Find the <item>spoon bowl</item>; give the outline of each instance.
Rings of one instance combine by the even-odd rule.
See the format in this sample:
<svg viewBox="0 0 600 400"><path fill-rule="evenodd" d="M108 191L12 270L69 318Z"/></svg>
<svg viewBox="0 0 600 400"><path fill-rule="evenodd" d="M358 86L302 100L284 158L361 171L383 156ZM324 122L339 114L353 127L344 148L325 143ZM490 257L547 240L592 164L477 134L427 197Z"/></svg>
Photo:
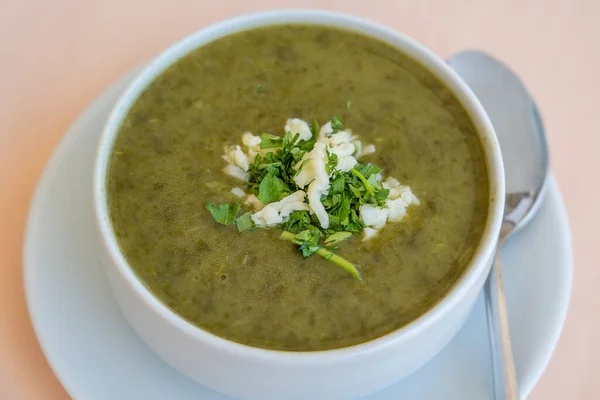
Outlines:
<svg viewBox="0 0 600 400"><path fill-rule="evenodd" d="M510 340L509 323L503 285L500 247L509 236L523 227L533 218L541 203L547 184L549 172L549 153L543 125L534 101L518 76L500 61L482 52L476 51L464 51L450 58L448 63L470 88L483 106L493 125L500 144L505 171L506 195L503 220L494 262L488 279L485 286L485 292L488 315L488 324L494 371L495 400L507 399L512 400L520 399Z"/></svg>
<svg viewBox="0 0 600 400"><path fill-rule="evenodd" d="M534 100L518 76L507 66L500 61L482 51L464 51L453 56L448 60L449 64L472 90L483 106L494 127L501 148L505 171L506 200L505 205L505 217L514 223L511 234L525 226L535 214L540 204L545 191L549 169L549 155L544 126Z"/></svg>

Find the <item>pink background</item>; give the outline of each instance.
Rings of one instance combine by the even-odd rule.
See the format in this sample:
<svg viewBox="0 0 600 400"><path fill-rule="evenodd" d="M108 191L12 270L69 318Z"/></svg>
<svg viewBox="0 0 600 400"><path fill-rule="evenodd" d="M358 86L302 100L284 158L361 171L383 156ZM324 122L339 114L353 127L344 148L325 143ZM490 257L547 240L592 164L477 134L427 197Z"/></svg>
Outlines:
<svg viewBox="0 0 600 400"><path fill-rule="evenodd" d="M68 397L45 360L34 335L25 306L22 276L22 243L27 211L37 180L52 150L76 116L108 85L134 66L147 59L177 39L207 24L235 14L271 8L296 7L337 10L369 18L409 34L444 57L466 48L483 49L503 59L520 74L537 100L548 130L552 154L552 166L565 198L571 222L575 259L575 280L571 306L564 332L548 369L529 399L598 399L600 383L595 374L600 370L600 345L597 338L600 327L600 299L597 288L600 281L594 246L600 246L598 233L600 194L598 184L600 141L600 58L598 52L600 41L600 2L592 0L493 0L285 1L253 0L240 1L112 0L94 1L64 0L0 0L0 7L0 186L0 399L63 399Z"/></svg>

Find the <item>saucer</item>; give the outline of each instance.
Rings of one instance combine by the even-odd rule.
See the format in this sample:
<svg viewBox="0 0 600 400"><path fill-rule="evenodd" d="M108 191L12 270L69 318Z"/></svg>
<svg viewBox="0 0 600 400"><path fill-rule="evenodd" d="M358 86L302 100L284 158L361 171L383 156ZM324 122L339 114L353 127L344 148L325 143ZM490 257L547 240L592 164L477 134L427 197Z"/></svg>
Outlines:
<svg viewBox="0 0 600 400"><path fill-rule="evenodd" d="M55 150L40 179L30 211L24 246L24 276L29 312L40 344L53 370L73 399L97 400L156 399L182 400L193 399L225 400L230 398L199 385L166 364L136 335L122 315L113 296L101 264L99 237L94 222L92 200L92 171L97 141L109 112L119 95L136 74L131 72L96 99L80 116ZM572 283L571 241L566 213L556 181L551 177L543 204L535 218L503 247L502 253L512 341L518 380L523 398L533 389L548 363L559 337L566 316ZM456 337L433 359L415 373L391 386L360 400L493 400L493 388L491 363L483 298L480 294L471 316Z"/></svg>

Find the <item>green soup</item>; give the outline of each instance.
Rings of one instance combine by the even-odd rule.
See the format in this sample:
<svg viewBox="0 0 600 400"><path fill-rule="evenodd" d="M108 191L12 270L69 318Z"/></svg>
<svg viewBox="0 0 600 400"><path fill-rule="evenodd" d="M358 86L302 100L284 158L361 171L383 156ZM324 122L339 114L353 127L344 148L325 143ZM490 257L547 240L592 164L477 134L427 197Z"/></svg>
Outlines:
<svg viewBox="0 0 600 400"><path fill-rule="evenodd" d="M191 323L226 339L261 348L297 351L327 350L358 344L388 334L421 316L435 305L463 274L481 238L487 216L489 185L483 151L473 124L455 97L427 69L388 45L351 32L316 26L290 25L256 29L219 39L190 53L157 78L133 106L116 140L108 177L110 214L117 240L131 267L154 295ZM335 114L367 143L374 143L378 149L368 160L384 168L384 172L409 186L421 201L400 223L388 224L377 238L364 242L359 235L342 243L337 253L362 267L362 282L318 256L303 258L294 245L277 239L281 231L260 229L245 233L217 224L204 207L209 202L225 203L239 201L229 191L241 182L222 173L224 145L238 144L243 131L282 133L286 118L326 121Z"/></svg>

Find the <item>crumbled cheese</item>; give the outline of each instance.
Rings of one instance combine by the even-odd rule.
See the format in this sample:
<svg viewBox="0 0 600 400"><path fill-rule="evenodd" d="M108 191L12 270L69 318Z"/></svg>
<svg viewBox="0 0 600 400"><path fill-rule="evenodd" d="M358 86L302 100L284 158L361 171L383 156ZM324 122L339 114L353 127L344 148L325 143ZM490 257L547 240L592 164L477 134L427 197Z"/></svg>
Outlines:
<svg viewBox="0 0 600 400"><path fill-rule="evenodd" d="M308 204L303 201L299 201L287 204L282 207L281 206L280 214L284 220L286 222L288 218L291 213L295 211L305 210L306 211L310 211L310 209L309 204Z"/></svg>
<svg viewBox="0 0 600 400"><path fill-rule="evenodd" d="M363 156L374 153L376 150L376 149L375 145L371 144L368 145L363 148L361 155L362 156Z"/></svg>
<svg viewBox="0 0 600 400"><path fill-rule="evenodd" d="M388 177L382 184L383 187L390 190L388 197L391 200L402 199L406 206L413 205L420 205L420 202L416 196L412 193L411 189L407 186L402 186L399 181L392 177Z"/></svg>
<svg viewBox="0 0 600 400"><path fill-rule="evenodd" d="M375 237L380 232L376 229L368 227L365 227L363 231L363 241L367 241Z"/></svg>
<svg viewBox="0 0 600 400"><path fill-rule="evenodd" d="M338 162L336 167L336 171L337 170L344 172L347 172L354 168L358 162L357 162L356 158L355 158L351 156L346 156L338 158Z"/></svg>
<svg viewBox="0 0 600 400"><path fill-rule="evenodd" d="M357 160L362 158L364 156L375 152L376 150L375 146L372 144L367 145L363 149L362 142L356 139L351 142L354 144L356 150L355 151L353 155Z"/></svg>
<svg viewBox="0 0 600 400"><path fill-rule="evenodd" d="M294 178L295 183L301 188L303 188L314 180L317 173L316 169L321 165L315 161L319 160L323 161L326 157L325 146L322 142L316 142L314 148L309 152L305 154L295 167L296 171L303 165L302 169ZM324 163L323 165L323 171L325 171Z"/></svg>
<svg viewBox="0 0 600 400"><path fill-rule="evenodd" d="M236 145L225 149L225 154L223 157L229 164L236 165L244 171L248 171L249 167L249 160L246 154L242 151L240 146Z"/></svg>
<svg viewBox="0 0 600 400"><path fill-rule="evenodd" d="M386 189L391 189L400 186L400 182L396 179L392 177L388 177L387 179L382 182L382 186Z"/></svg>
<svg viewBox="0 0 600 400"><path fill-rule="evenodd" d="M245 146L249 148L253 148L259 146L261 142L261 138L249 132L245 132L242 136L242 142Z"/></svg>
<svg viewBox="0 0 600 400"><path fill-rule="evenodd" d="M322 126L319 132L319 139L326 138L332 135L333 133L333 128L330 120L327 123Z"/></svg>
<svg viewBox="0 0 600 400"><path fill-rule="evenodd" d="M329 140L332 146L336 146L341 144L344 143L350 143L352 136L351 132L346 130L342 130L332 135L331 136ZM353 150L354 152L354 147Z"/></svg>
<svg viewBox="0 0 600 400"><path fill-rule="evenodd" d="M297 118L288 119L284 128L286 132L290 132L293 138L297 134L299 134L299 140L303 140L306 141L312 138L312 133L309 126L307 122Z"/></svg>
<svg viewBox="0 0 600 400"><path fill-rule="evenodd" d="M245 132L242 136L242 142L247 148L247 156L250 163L254 162L254 160L257 154L261 154L264 150L260 148L261 138L249 132Z"/></svg>
<svg viewBox="0 0 600 400"><path fill-rule="evenodd" d="M342 142L342 143L335 145L330 145L329 144L328 149L330 153L335 154L339 157L352 156L355 150L355 148L354 144L347 142Z"/></svg>
<svg viewBox="0 0 600 400"><path fill-rule="evenodd" d="M403 199L399 198L394 200L386 200L386 207L388 211L388 217L389 221L398 221L402 219L406 214L406 209L407 205Z"/></svg>
<svg viewBox="0 0 600 400"><path fill-rule="evenodd" d="M309 211L309 205L304 202L306 195L305 191L297 191L287 196L281 200L267 205L259 211L255 213L251 216L252 219L257 226L272 226L280 224L287 221L292 211L303 210Z"/></svg>
<svg viewBox="0 0 600 400"><path fill-rule="evenodd" d="M322 228L326 230L329 226L329 217L321 201L321 196L327 193L330 185L329 176L326 171L324 159L319 158L311 160L315 174L315 179L310 184L307 191L309 203L311 209L317 217ZM317 142L315 147L320 144Z"/></svg>
<svg viewBox="0 0 600 400"><path fill-rule="evenodd" d="M256 210L258 211L262 210L265 206L258 198L258 197L253 194L249 194L251 195L248 195L244 203L244 204L248 205L252 207Z"/></svg>
<svg viewBox="0 0 600 400"><path fill-rule="evenodd" d="M372 227L378 229L383 227L386 223L390 211L386 208L377 207L367 204L361 206L359 210L361 218L367 227Z"/></svg>
<svg viewBox="0 0 600 400"><path fill-rule="evenodd" d="M407 205L412 205L412 204L416 205L420 205L420 202L418 198L412 192L409 187L405 186L401 187L405 190L401 193L401 198Z"/></svg>
<svg viewBox="0 0 600 400"><path fill-rule="evenodd" d="M254 213L251 217L254 222L257 226L274 226L282 223L283 219L275 207L274 208L271 204L267 204L260 212Z"/></svg>
<svg viewBox="0 0 600 400"><path fill-rule="evenodd" d="M238 187L235 187L231 189L231 193L240 198L243 198L246 194L242 189Z"/></svg>
<svg viewBox="0 0 600 400"><path fill-rule="evenodd" d="M226 174L244 181L248 181L250 175L238 166L231 164L230 164L223 168L223 172Z"/></svg>

